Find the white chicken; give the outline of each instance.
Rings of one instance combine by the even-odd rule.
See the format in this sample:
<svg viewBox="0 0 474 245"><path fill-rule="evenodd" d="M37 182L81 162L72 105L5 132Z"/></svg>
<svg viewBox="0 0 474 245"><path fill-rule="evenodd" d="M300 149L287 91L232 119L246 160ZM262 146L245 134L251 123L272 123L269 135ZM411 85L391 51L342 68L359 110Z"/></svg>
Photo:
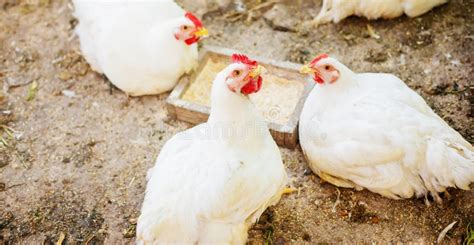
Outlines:
<svg viewBox="0 0 474 245"><path fill-rule="evenodd" d="M258 91L263 83L260 74L262 68L255 62L242 55L233 55L234 62L217 75L213 84L210 116L207 122L175 135L164 146L157 159L155 167L149 170L146 192L137 226L137 244L244 244L251 224L255 222L267 207L278 202L285 188L287 177L278 147L271 136L265 123L255 107L249 100L247 95Z"/></svg>
<svg viewBox="0 0 474 245"><path fill-rule="evenodd" d="M197 64L198 52L196 43L208 34L199 19L189 13L187 13L172 0L135 1L125 0L73 0L75 8L75 15L79 22L75 30L79 38L83 55L94 70L105 75L117 87L129 95L134 96L157 94L171 90L175 85L180 76L191 71Z"/></svg>
<svg viewBox="0 0 474 245"><path fill-rule="evenodd" d="M398 17L405 13L408 17L417 17L427 12L433 8L449 1L447 0L323 0L322 8L317 17L313 20L312 24L324 24L332 21L336 23L352 15L367 17L367 19L380 19L378 18L390 19Z"/></svg>
<svg viewBox="0 0 474 245"><path fill-rule="evenodd" d="M364 188L387 197L395 199L425 196L430 193L438 203L442 200L437 193L445 191L449 186L469 190L470 183L474 181L474 148L457 132L451 128L437 115L431 109L420 96L394 75L379 73L367 73L357 74L336 60L325 55L320 55L309 64L303 67L301 72L314 75L313 79L317 84L306 100L300 119L299 133L300 143L313 171L323 179L337 186L360 189Z"/></svg>

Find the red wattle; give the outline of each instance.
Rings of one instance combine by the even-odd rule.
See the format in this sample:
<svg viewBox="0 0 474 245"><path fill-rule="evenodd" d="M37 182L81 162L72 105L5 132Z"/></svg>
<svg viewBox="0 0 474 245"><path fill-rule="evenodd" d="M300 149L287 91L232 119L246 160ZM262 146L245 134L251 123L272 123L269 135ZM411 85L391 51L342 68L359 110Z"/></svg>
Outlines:
<svg viewBox="0 0 474 245"><path fill-rule="evenodd" d="M194 36L190 38L185 40L184 42L188 45L191 45L198 42L200 39L200 37Z"/></svg>
<svg viewBox="0 0 474 245"><path fill-rule="evenodd" d="M319 84L324 84L324 80L320 77L316 75L314 77L315 82L317 82Z"/></svg>
<svg viewBox="0 0 474 245"><path fill-rule="evenodd" d="M258 92L261 89L263 80L261 76L260 75L257 79L253 79L251 78L249 82L241 88L241 93L246 95Z"/></svg>

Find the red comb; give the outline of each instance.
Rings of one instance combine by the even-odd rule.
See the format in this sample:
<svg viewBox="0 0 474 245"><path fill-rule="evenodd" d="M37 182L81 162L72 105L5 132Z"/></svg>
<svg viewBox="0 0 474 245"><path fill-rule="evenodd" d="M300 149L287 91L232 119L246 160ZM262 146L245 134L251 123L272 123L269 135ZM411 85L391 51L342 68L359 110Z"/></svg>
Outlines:
<svg viewBox="0 0 474 245"><path fill-rule="evenodd" d="M198 28L199 28L203 26L202 22L195 16L192 13L188 12L185 15L185 17L192 21L197 29Z"/></svg>
<svg viewBox="0 0 474 245"><path fill-rule="evenodd" d="M254 67L252 66L256 66L259 64L256 61L252 60L249 59L246 55L240 54L233 54L232 57L232 62L235 63L240 63L248 65Z"/></svg>
<svg viewBox="0 0 474 245"><path fill-rule="evenodd" d="M330 57L327 55L329 54L321 54L319 55L311 61L311 65L314 65L315 64L322 59Z"/></svg>

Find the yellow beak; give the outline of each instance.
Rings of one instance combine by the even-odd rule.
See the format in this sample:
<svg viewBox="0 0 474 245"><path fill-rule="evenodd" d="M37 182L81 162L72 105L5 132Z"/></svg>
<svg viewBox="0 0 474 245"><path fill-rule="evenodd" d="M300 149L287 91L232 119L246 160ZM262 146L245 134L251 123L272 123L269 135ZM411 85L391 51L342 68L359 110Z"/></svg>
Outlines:
<svg viewBox="0 0 474 245"><path fill-rule="evenodd" d="M250 71L249 76L253 78L255 78L259 76L260 76L260 74L264 73L266 70L263 66L259 65L258 66Z"/></svg>
<svg viewBox="0 0 474 245"><path fill-rule="evenodd" d="M312 69L309 65L305 65L300 68L300 73L305 74L313 74L315 72L313 68Z"/></svg>
<svg viewBox="0 0 474 245"><path fill-rule="evenodd" d="M202 27L203 28L200 28L195 32L194 33L195 36L200 37L207 37L209 34L208 30L206 28Z"/></svg>

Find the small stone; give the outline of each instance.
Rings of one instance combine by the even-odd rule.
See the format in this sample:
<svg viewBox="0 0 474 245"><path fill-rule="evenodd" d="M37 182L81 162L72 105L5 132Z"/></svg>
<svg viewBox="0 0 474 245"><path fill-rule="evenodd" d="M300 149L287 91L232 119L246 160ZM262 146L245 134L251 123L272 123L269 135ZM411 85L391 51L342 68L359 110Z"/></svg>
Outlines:
<svg viewBox="0 0 474 245"><path fill-rule="evenodd" d="M71 98L76 97L76 93L74 91L68 90L63 90L62 93L63 95L69 98Z"/></svg>
<svg viewBox="0 0 474 245"><path fill-rule="evenodd" d="M437 82L435 82L432 84L426 89L425 88L425 92L432 95L436 95L443 94L445 91L449 86L449 84L445 82L441 81Z"/></svg>
<svg viewBox="0 0 474 245"><path fill-rule="evenodd" d="M370 220L371 223L376 224L380 223L380 218L377 216L373 216L375 217L371 217Z"/></svg>
<svg viewBox="0 0 474 245"><path fill-rule="evenodd" d="M73 73L72 75L71 73L66 71L63 71L58 74L58 78L63 81L66 81L72 78L73 77Z"/></svg>
<svg viewBox="0 0 474 245"><path fill-rule="evenodd" d="M274 240L274 244L277 245L283 245L287 244L284 238L282 237L278 237Z"/></svg>
<svg viewBox="0 0 474 245"><path fill-rule="evenodd" d="M385 62L388 58L388 56L386 50L382 51L378 51L371 49L368 53L366 57L365 56L365 61L367 61L373 63L378 63Z"/></svg>
<svg viewBox="0 0 474 245"><path fill-rule="evenodd" d="M345 217L349 216L349 212L346 210L342 210L338 212L338 215L341 217Z"/></svg>
<svg viewBox="0 0 474 245"><path fill-rule="evenodd" d="M310 242L311 240L311 236L307 233L305 232L303 235L302 239L305 241Z"/></svg>
<svg viewBox="0 0 474 245"><path fill-rule="evenodd" d="M294 18L290 18L291 14L291 12L288 8L288 7L282 4L275 4L268 12L264 14L264 19L275 31L288 32L296 32L295 28L297 25Z"/></svg>

